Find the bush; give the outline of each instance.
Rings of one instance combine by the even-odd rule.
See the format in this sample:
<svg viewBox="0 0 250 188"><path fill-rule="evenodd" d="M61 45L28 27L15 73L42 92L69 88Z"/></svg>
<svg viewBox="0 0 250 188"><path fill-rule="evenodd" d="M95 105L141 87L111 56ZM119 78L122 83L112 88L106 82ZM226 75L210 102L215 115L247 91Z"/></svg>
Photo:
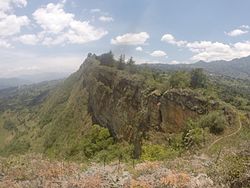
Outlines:
<svg viewBox="0 0 250 188"><path fill-rule="evenodd" d="M8 155L12 154L16 154L16 153L20 154L24 154L25 153L29 150L30 146L30 143L24 140L19 141L17 140L16 140L13 142L4 149L6 154Z"/></svg>
<svg viewBox="0 0 250 188"><path fill-rule="evenodd" d="M183 71L178 71L173 74L171 76L169 81L172 88L186 88L190 86L190 76L187 72Z"/></svg>
<svg viewBox="0 0 250 188"><path fill-rule="evenodd" d="M15 127L15 123L10 120L6 120L3 125L3 128L9 131L16 130L17 130L16 125Z"/></svg>
<svg viewBox="0 0 250 188"><path fill-rule="evenodd" d="M97 57L98 60L100 61L101 65L110 66L110 67L114 67L115 63L114 56L112 52L110 50L110 52L103 54Z"/></svg>
<svg viewBox="0 0 250 188"><path fill-rule="evenodd" d="M142 147L142 152L141 159L144 160L150 161L163 160L169 159L174 157L178 155L178 152L172 149L173 148L168 148L162 145L152 144L144 144Z"/></svg>
<svg viewBox="0 0 250 188"><path fill-rule="evenodd" d="M205 88L207 84L207 78L205 74L203 73L203 69L199 68L195 69L191 72L191 80L190 84L192 88Z"/></svg>
<svg viewBox="0 0 250 188"><path fill-rule="evenodd" d="M113 139L110 134L108 130L108 129L101 127L98 125L93 125L90 131L81 142L80 145L80 146L84 153L87 158L91 158L93 157L99 152L103 150L105 150L111 145L114 143Z"/></svg>
<svg viewBox="0 0 250 188"><path fill-rule="evenodd" d="M211 133L216 134L220 134L224 132L225 126L227 123L223 114L218 112L214 111L205 116L201 118L200 123L201 127L203 128L208 127Z"/></svg>
<svg viewBox="0 0 250 188"><path fill-rule="evenodd" d="M95 158L97 161L102 162L104 161L109 162L115 160L124 161L128 161L132 159L133 148L134 147L126 142L121 142L123 143L117 143L109 145L109 147L97 153L97 154Z"/></svg>
<svg viewBox="0 0 250 188"><path fill-rule="evenodd" d="M204 131L199 125L197 122L194 122L191 120L187 122L187 129L184 131L183 136L183 146L187 149L194 148L198 147L199 148L204 139Z"/></svg>

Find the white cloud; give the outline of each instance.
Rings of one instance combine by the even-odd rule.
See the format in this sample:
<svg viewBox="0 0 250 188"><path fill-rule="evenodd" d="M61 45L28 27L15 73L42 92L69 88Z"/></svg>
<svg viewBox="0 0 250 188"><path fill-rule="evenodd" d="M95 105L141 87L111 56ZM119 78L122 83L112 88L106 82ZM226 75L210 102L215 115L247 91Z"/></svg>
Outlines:
<svg viewBox="0 0 250 188"><path fill-rule="evenodd" d="M22 35L15 40L22 42L23 44L34 45L35 45L41 40L38 38L39 37L33 34L25 34L27 35Z"/></svg>
<svg viewBox="0 0 250 188"><path fill-rule="evenodd" d="M188 42L186 41L177 41L173 35L169 34L164 34L161 39L161 41L166 42L172 44L174 44L178 46L183 46Z"/></svg>
<svg viewBox="0 0 250 188"><path fill-rule="evenodd" d="M75 19L75 15L70 13L66 13L63 8L64 8L64 4L56 4L50 3L46 6L40 8L33 13L34 18L39 25L40 25L43 30L40 34L41 44L50 46L51 45L65 45L66 43L79 44L87 43L88 42L98 40L104 36L109 32L101 28L97 28L92 25L87 21L79 21Z"/></svg>
<svg viewBox="0 0 250 188"><path fill-rule="evenodd" d="M250 29L250 27L247 25L241 25L240 28L245 29Z"/></svg>
<svg viewBox="0 0 250 188"><path fill-rule="evenodd" d="M21 27L26 26L28 25L30 21L29 20L26 16L19 16L19 17L15 15L6 15L5 13L5 17L1 18L0 19L0 36L10 36L19 33L21 29Z"/></svg>
<svg viewBox="0 0 250 188"><path fill-rule="evenodd" d="M173 35L169 34L164 34L161 39L161 41L167 42L173 44L175 44L175 39Z"/></svg>
<svg viewBox="0 0 250 188"><path fill-rule="evenodd" d="M9 43L5 40L4 39L0 39L0 48L8 48L12 47L10 43Z"/></svg>
<svg viewBox="0 0 250 188"><path fill-rule="evenodd" d="M56 34L62 31L67 27L68 27L71 22L73 21L74 15L69 13L65 13L65 12L63 9L63 4L56 4L50 3L45 7L43 7L36 10L33 14L33 16L36 21L45 31L54 33Z"/></svg>
<svg viewBox="0 0 250 188"><path fill-rule="evenodd" d="M100 16L99 19L100 21L105 22L111 22L115 20L111 17L109 16L108 16Z"/></svg>
<svg viewBox="0 0 250 188"><path fill-rule="evenodd" d="M218 42L204 41L199 41L201 42L195 41L197 42L190 43L186 46L190 49L189 50L195 53L191 60L195 61L202 60L206 61L225 60L231 60L235 58L239 58L244 57L250 55L250 42L248 41L232 44L226 44Z"/></svg>
<svg viewBox="0 0 250 188"><path fill-rule="evenodd" d="M24 7L27 5L27 1L25 0L1 0L0 3L0 47L4 48L8 48L13 46L10 43L10 37L11 37L16 34L20 33L22 27L25 26L29 25L30 21L28 17L26 16L18 16L13 13L14 12L13 7L15 6L20 7Z"/></svg>
<svg viewBox="0 0 250 188"><path fill-rule="evenodd" d="M181 61L173 60L169 62L166 63L171 65L182 64L190 64L190 62L186 61Z"/></svg>
<svg viewBox="0 0 250 188"><path fill-rule="evenodd" d="M171 34L167 34L162 37L162 41L181 47L186 48L193 53L193 55L190 60L193 62L201 60L205 61L226 60L231 60L235 58L239 58L243 57L248 56L250 55L250 41L240 42L233 44L227 44L219 42L205 41L196 41L190 42L184 41L186 42L181 44L183 45L178 45L180 41L176 40Z"/></svg>
<svg viewBox="0 0 250 188"><path fill-rule="evenodd" d="M71 43L84 43L92 41L98 40L107 34L108 32L102 29L98 29L93 26L89 24L89 22L72 21L70 24L70 26L71 30L67 33L65 34L70 42Z"/></svg>
<svg viewBox="0 0 250 188"><path fill-rule="evenodd" d="M174 60L170 62L167 64L172 64L173 65L177 64L181 64L181 62Z"/></svg>
<svg viewBox="0 0 250 188"><path fill-rule="evenodd" d="M27 4L27 0L1 0L0 3L0 11L7 11L12 9L12 5L13 7L14 5L18 7L25 7Z"/></svg>
<svg viewBox="0 0 250 188"><path fill-rule="evenodd" d="M91 9L90 12L93 13L101 12L101 10L97 8L93 9Z"/></svg>
<svg viewBox="0 0 250 188"><path fill-rule="evenodd" d="M139 47L136 47L136 51L143 51L143 48L141 46L137 46Z"/></svg>
<svg viewBox="0 0 250 188"><path fill-rule="evenodd" d="M115 39L111 39L111 44L118 45L137 45L144 44L147 40L150 37L148 33L144 32L139 32L141 33L129 33L119 36L118 35Z"/></svg>
<svg viewBox="0 0 250 188"><path fill-rule="evenodd" d="M158 50L154 51L150 54L150 55L154 57L163 57L167 55L164 51Z"/></svg>
<svg viewBox="0 0 250 188"><path fill-rule="evenodd" d="M237 29L233 30L229 32L225 32L225 34L227 34L229 36L233 37L242 35L248 33L248 31L246 30Z"/></svg>

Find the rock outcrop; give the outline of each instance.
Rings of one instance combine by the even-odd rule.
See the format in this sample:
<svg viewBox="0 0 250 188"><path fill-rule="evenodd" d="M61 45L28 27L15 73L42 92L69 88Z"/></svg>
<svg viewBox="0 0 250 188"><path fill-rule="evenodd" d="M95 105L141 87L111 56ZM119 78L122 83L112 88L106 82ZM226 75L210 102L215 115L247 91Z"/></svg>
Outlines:
<svg viewBox="0 0 250 188"><path fill-rule="evenodd" d="M84 79L84 84L89 94L88 105L89 111L92 116L93 122L100 124L102 126L107 127L115 138L119 140L123 140L131 141L144 133L148 130L166 132L177 132L184 129L186 120L189 118L194 118L202 114L205 114L210 108L215 108L217 104L208 101L202 98L192 91L190 90L172 89L162 93L155 89L150 88L145 82L143 76L135 74L131 75L125 71L121 71L111 67L98 65L98 62L90 63L91 61L83 65L86 67L83 69Z"/></svg>

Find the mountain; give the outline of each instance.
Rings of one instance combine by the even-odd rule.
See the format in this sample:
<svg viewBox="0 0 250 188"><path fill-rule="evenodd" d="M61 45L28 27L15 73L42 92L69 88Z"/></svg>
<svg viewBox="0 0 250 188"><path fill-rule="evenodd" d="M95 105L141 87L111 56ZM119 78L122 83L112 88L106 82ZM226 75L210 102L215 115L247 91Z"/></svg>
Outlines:
<svg viewBox="0 0 250 188"><path fill-rule="evenodd" d="M18 78L0 78L0 90L3 89L11 87L15 87L27 84L31 84L31 82L30 81Z"/></svg>
<svg viewBox="0 0 250 188"><path fill-rule="evenodd" d="M190 66L193 68L202 68L209 72L213 73L227 76L235 78L244 79L250 79L250 56L247 57L234 59L230 61L218 61L206 62L200 61Z"/></svg>
<svg viewBox="0 0 250 188"><path fill-rule="evenodd" d="M29 75L21 75L17 78L28 80L33 83L37 83L46 81L55 80L63 79L68 77L71 73L67 72L46 72L48 73L44 72L46 73L33 74Z"/></svg>
<svg viewBox="0 0 250 188"><path fill-rule="evenodd" d="M0 90L3 89L13 87L18 87L20 86L33 84L42 82L46 81L63 79L69 76L71 74L69 73L56 73L50 72L52 73L43 73L31 75L21 75L15 78L0 78Z"/></svg>
<svg viewBox="0 0 250 188"><path fill-rule="evenodd" d="M192 64L180 64L176 65L162 64L158 64L142 65L144 66L153 68L159 70L167 71L186 70L190 70L196 68L201 68L210 73L213 74L226 76L239 79L246 79L250 80L250 56L242 58L234 59L230 61L223 61L225 60L208 62L200 61L199 62Z"/></svg>
<svg viewBox="0 0 250 188"><path fill-rule="evenodd" d="M237 87L240 85L246 89L250 88L245 81L234 79L226 79L220 76L206 77L203 72L180 72L163 72L129 63L115 60L111 52L97 56L90 53L77 72L70 75L67 79L56 82L49 82L16 88L7 89L0 91L0 155L7 157L11 155L34 153L41 153L50 158L83 162L94 162L104 163L114 161L146 161L183 159L188 160L191 154L200 154L205 153L211 161L216 156L220 155L221 148L225 148L221 157L223 161L229 161L228 156L235 157L233 153L249 140L250 130L248 124L250 108L249 96ZM245 164L245 155L237 155L240 159L240 166ZM241 177L245 179L245 171L241 171ZM227 182L226 175L220 175ZM198 77L193 84L194 76ZM218 176L222 172L215 172ZM227 169L224 165L221 169Z"/></svg>

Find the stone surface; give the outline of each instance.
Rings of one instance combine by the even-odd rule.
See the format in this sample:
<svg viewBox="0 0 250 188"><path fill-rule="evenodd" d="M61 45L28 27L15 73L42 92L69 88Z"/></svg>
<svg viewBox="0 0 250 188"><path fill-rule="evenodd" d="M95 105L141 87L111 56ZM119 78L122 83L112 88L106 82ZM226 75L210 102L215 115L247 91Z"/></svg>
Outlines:
<svg viewBox="0 0 250 188"><path fill-rule="evenodd" d="M89 111L92 116L93 122L97 123L109 129L113 136L119 140L133 141L136 137L149 130L159 132L177 132L184 129L185 123L188 118L194 118L205 113L216 104L216 102L203 99L195 93L190 90L172 89L162 93L157 90L149 88L144 81L143 75L132 75L124 71L120 71L114 68L91 63L85 63L83 70L84 84L89 94L88 105Z"/></svg>

